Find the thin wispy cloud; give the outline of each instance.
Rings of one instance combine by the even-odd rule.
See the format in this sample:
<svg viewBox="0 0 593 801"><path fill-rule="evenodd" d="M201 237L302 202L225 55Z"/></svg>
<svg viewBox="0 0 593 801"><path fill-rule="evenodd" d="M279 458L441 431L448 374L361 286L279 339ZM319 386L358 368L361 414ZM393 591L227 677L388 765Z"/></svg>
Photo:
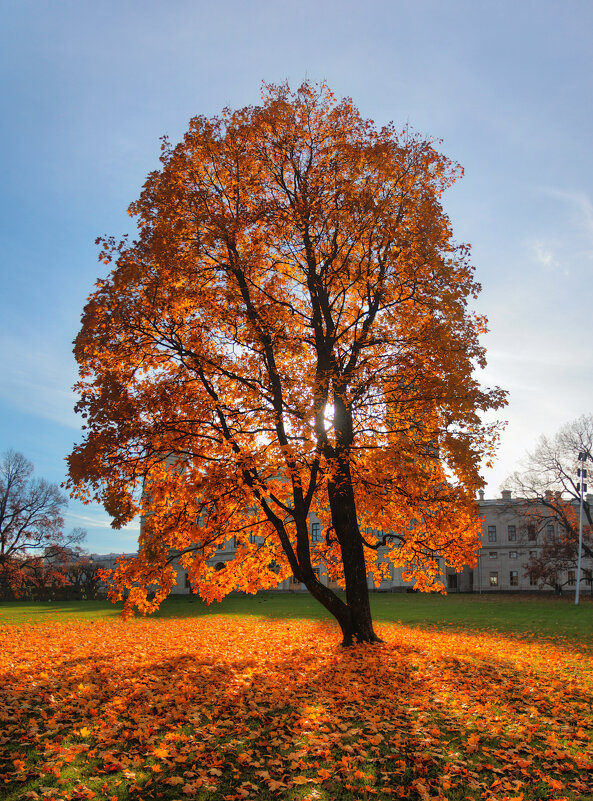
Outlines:
<svg viewBox="0 0 593 801"><path fill-rule="evenodd" d="M44 346L39 340L25 341L3 333L0 337L0 373L2 377L0 384L0 395L5 401L21 411L50 420L73 429L80 429L80 420L74 412L76 397L71 388L75 376L73 360L67 360L63 353Z"/></svg>
<svg viewBox="0 0 593 801"><path fill-rule="evenodd" d="M557 188L545 187L543 189L544 193L562 200L572 210L573 218L576 224L590 239L593 245L593 202L589 193L582 190L573 190Z"/></svg>
<svg viewBox="0 0 593 801"><path fill-rule="evenodd" d="M112 530L109 520L105 516L105 512L100 512L95 515L88 514L68 513L68 519L73 524L85 528L91 527L101 529L107 529ZM128 533L139 533L140 529L140 525L136 523L131 523L117 530Z"/></svg>
<svg viewBox="0 0 593 801"><path fill-rule="evenodd" d="M554 224L551 232L544 238L537 239L531 243L535 255L542 264L553 267L564 266L566 272L578 273L585 269L590 269L590 265L582 262L593 261L593 200L590 193L581 189L577 189L543 186L536 191L542 198L552 202L548 215L542 215L542 221L549 219L553 220Z"/></svg>
<svg viewBox="0 0 593 801"><path fill-rule="evenodd" d="M559 270L566 275L568 274L568 270L566 268L556 256L554 250L549 243L542 241L534 241L531 246L536 260L547 269L552 270Z"/></svg>

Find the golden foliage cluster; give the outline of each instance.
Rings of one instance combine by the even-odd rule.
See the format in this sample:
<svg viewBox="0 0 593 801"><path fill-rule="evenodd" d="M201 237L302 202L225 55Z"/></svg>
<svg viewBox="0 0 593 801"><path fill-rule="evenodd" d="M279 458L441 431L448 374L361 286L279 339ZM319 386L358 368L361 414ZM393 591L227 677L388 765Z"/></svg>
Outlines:
<svg viewBox="0 0 593 801"><path fill-rule="evenodd" d="M114 267L89 298L74 348L79 368L77 409L85 419L85 439L70 455L70 490L82 499L101 501L119 527L139 513L145 516L137 558L115 573L116 592L130 590L127 604L148 612L147 587L158 587L154 605L167 595L175 579L167 561L171 549L183 552L182 564L203 599L214 600L235 589L248 591L275 585L277 564L285 577L292 572L337 617L345 634L373 638L367 610L347 608L315 579L307 522L312 511L322 519L327 536L322 561L361 598L376 554L377 536L362 540L359 528L386 532L390 558L424 589L435 588L437 555L455 569L471 563L478 545L475 493L482 484L479 464L492 458L498 426L484 423L480 413L505 405L505 393L497 388L482 388L472 372L486 363L480 339L487 321L467 308L479 289L466 245L456 243L440 199L462 169L435 149L434 142L391 124L380 128L362 117L349 99L337 100L326 85L304 84L294 92L287 85L265 86L261 105L193 119L181 144L163 143L162 168L149 175L139 199L129 207L141 233L135 242L101 239L101 259ZM241 540L235 564L217 574L206 566L220 538ZM257 550L249 547L250 534L260 537Z"/></svg>

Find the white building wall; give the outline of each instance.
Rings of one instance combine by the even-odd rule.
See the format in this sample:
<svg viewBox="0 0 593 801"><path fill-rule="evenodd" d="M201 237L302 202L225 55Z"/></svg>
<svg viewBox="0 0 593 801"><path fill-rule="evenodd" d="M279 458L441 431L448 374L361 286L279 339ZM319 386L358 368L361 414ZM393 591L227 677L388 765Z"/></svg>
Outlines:
<svg viewBox="0 0 593 801"><path fill-rule="evenodd" d="M440 559L444 572L442 579L448 592L466 592L489 593L516 591L538 592L539 586L531 584L529 577L525 575L525 566L529 560L531 551L540 551L542 534L538 534L534 540L529 539L521 512L521 502L512 498L508 492L503 492L502 497L495 499L485 499L481 497L478 503L480 515L483 519L482 532L482 543L475 568L466 567L459 573L445 567ZM412 588L413 583L402 581L402 570L390 566L390 577L376 588L371 574L368 580L369 588L381 591L404 591ZM223 563L234 558L235 549L233 540L223 543L209 564ZM191 593L184 569L177 565L177 583L172 594L182 595ZM296 592L306 591L305 586L293 579L287 579L279 583L277 590ZM320 581L332 587L338 586L329 581L322 564L319 568ZM319 520L312 514L310 526L319 526L319 536L323 536ZM593 570L593 560L583 559L583 569ZM116 555L110 554L107 558L95 555L96 559L114 562ZM590 591L591 587L582 582L580 591ZM379 558L385 558L386 549L379 549ZM565 587L569 592L575 587Z"/></svg>

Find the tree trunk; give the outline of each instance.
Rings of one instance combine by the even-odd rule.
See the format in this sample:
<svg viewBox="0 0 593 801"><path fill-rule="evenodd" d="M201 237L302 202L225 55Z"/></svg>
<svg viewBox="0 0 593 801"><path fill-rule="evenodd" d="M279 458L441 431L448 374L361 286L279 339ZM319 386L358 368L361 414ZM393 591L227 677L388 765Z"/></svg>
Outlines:
<svg viewBox="0 0 593 801"><path fill-rule="evenodd" d="M342 558L346 587L346 603L349 613L343 621L338 619L343 633L343 645L347 646L357 642L375 643L383 641L374 633L370 604L363 544L358 525L355 502L349 466L347 460L339 460L338 471L328 485L328 493L333 526L342 552Z"/></svg>

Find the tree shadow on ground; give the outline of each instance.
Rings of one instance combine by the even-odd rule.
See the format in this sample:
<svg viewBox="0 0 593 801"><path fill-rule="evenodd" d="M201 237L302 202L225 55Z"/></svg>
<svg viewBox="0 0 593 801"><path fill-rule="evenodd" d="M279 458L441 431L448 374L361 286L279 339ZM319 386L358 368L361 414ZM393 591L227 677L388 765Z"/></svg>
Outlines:
<svg viewBox="0 0 593 801"><path fill-rule="evenodd" d="M7 737L24 748L43 749L41 776L31 766L28 786L59 786L53 769L71 765L88 787L120 781L129 796L179 798L179 788L189 797L298 798L314 782L327 799L363 797L362 792L387 798L394 789L412 799L448 786L465 788L471 797L488 791L494 780L515 791L518 783L540 785L543 760L547 776L563 782L581 770L563 742L579 741L578 724L591 701L584 684L574 680L572 686L553 676L548 663L519 658L511 640L505 654L499 639L467 634L425 632L394 626L385 644L344 649L335 644L337 628L327 623L246 622L240 632L228 626L222 636L185 622L176 654L175 643L167 643L168 652L158 659L158 637L175 635L164 624L135 626L137 638L115 641L107 654L98 647L79 655L56 651L54 660L43 673L5 672L3 688L8 712ZM105 637L115 633L115 627L105 626ZM118 635L135 630L121 625ZM582 754L592 746L582 741Z"/></svg>

